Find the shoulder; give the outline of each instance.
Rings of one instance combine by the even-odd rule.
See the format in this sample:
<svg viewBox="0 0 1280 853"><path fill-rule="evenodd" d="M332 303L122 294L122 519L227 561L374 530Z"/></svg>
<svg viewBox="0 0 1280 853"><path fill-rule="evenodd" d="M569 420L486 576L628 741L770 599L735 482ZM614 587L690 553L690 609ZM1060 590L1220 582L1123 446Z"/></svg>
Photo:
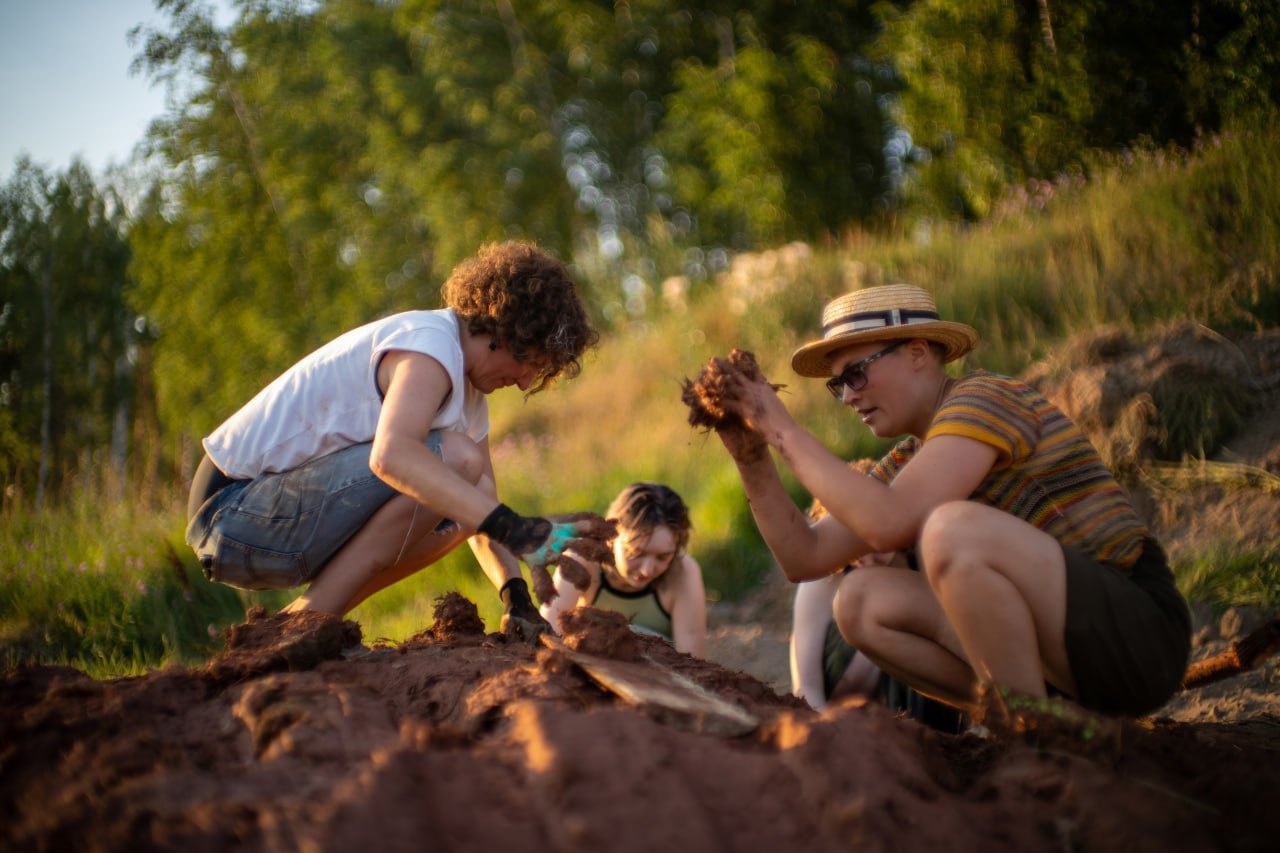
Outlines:
<svg viewBox="0 0 1280 853"><path fill-rule="evenodd" d="M373 323L373 337L375 350L404 349L420 351L435 355L441 352L462 351L456 319L451 309L409 311L391 315Z"/></svg>
<svg viewBox="0 0 1280 853"><path fill-rule="evenodd" d="M1042 419L1049 405L1035 389L1020 380L984 371L977 371L959 379L952 391L942 403L926 438L948 435L967 437L996 447L1001 456L1010 459L1025 455L1036 442L1041 430Z"/></svg>
<svg viewBox="0 0 1280 853"><path fill-rule="evenodd" d="M674 598L685 594L696 595L700 598L704 585L700 565L693 557L687 554L683 554L676 560L668 571L658 581L653 588L665 596L669 595Z"/></svg>
<svg viewBox="0 0 1280 853"><path fill-rule="evenodd" d="M943 403L943 410L955 404L983 400L999 401L1005 405L1020 407L1033 407L1037 401L1043 399L1038 391L1023 381L1012 377L983 370L977 370L958 379L951 393Z"/></svg>

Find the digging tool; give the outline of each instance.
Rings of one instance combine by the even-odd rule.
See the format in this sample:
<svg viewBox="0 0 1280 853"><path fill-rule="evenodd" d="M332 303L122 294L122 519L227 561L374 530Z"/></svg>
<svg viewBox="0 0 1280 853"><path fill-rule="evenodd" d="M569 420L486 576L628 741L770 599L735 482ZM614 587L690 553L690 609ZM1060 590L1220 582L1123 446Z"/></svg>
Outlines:
<svg viewBox="0 0 1280 853"><path fill-rule="evenodd" d="M571 650L559 637L542 634L541 641L548 647L564 655L600 686L632 705L665 723L685 729L722 737L738 737L758 728L759 720L744 709L717 696L666 666L646 657L638 661L624 661Z"/></svg>

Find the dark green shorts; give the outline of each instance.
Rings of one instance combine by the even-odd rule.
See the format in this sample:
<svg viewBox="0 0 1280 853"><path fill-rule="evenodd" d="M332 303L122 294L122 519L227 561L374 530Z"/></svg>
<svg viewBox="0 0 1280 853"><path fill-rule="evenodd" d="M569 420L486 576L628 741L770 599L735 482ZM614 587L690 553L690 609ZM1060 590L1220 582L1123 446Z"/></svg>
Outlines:
<svg viewBox="0 0 1280 853"><path fill-rule="evenodd" d="M1141 557L1127 575L1072 548L1064 548L1067 571L1067 604L1065 646L1079 694L1075 699L1083 706L1106 714L1142 715L1162 706L1180 686L1190 655L1191 620L1188 606L1176 587L1163 550L1154 539L1147 538Z"/></svg>
<svg viewBox="0 0 1280 853"><path fill-rule="evenodd" d="M844 640L834 619L828 623L824 638L822 659L824 695L829 698L855 657L857 650Z"/></svg>

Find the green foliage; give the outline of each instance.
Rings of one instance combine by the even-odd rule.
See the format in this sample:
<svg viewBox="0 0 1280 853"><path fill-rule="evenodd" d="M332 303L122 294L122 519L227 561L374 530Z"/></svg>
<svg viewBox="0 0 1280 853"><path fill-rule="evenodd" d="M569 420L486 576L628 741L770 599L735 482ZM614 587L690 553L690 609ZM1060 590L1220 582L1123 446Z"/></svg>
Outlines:
<svg viewBox="0 0 1280 853"><path fill-rule="evenodd" d="M1280 8L1241 0L1156 2L1051 4L1046 2L926 0L879 5L886 33L876 44L877 56L895 65L905 81L896 117L918 145L908 193L921 211L982 221L992 214L1006 185L1048 179L1079 167L1094 151L1126 148L1146 141L1187 146L1234 123L1272 114L1280 103L1280 75L1271 45L1280 26Z"/></svg>
<svg viewBox="0 0 1280 853"><path fill-rule="evenodd" d="M38 505L79 468L111 464L123 473L128 436L124 433L135 402L135 370L130 358L135 341L134 318L125 305L123 290L129 254L122 205L112 189L98 189L85 166L75 161L65 173L51 176L23 156L9 182L0 191L0 491L0 507L25 498Z"/></svg>
<svg viewBox="0 0 1280 853"><path fill-rule="evenodd" d="M1227 537L1216 546L1208 549L1187 563L1175 566L1175 577L1178 588L1189 601L1202 602L1220 609L1236 606L1252 606L1267 609L1280 608L1280 554L1273 548L1260 552L1244 552Z"/></svg>
<svg viewBox="0 0 1280 853"><path fill-rule="evenodd" d="M221 646L223 629L243 620L246 607L258 602L277 608L289 599L281 594L244 593L205 581L181 538L172 535L172 515L129 501L108 501L97 488L78 491L73 498L45 512L10 511L3 517L8 534L0 543L0 668L33 662L73 665L99 677L136 673L171 662L198 663Z"/></svg>

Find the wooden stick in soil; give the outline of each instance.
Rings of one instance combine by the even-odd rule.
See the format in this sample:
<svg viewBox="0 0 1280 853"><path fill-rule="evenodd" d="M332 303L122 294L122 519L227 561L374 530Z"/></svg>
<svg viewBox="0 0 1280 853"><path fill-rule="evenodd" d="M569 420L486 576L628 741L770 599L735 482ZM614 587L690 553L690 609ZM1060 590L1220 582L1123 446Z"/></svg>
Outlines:
<svg viewBox="0 0 1280 853"><path fill-rule="evenodd" d="M1280 615L1244 637L1235 641L1223 652L1192 664L1187 669L1182 684L1183 689L1197 688L1250 670L1280 650Z"/></svg>

